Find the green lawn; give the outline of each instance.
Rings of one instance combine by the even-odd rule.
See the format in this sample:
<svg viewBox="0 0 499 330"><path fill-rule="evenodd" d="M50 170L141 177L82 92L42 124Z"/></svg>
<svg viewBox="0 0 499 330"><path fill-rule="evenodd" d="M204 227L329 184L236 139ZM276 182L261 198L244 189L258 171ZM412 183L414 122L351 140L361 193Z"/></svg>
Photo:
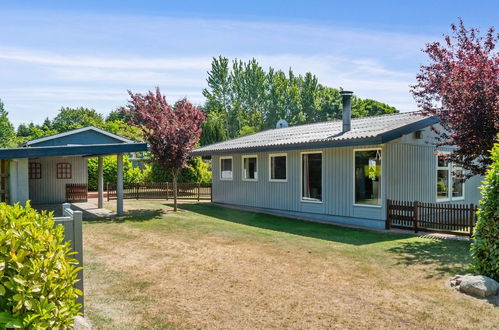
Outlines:
<svg viewBox="0 0 499 330"><path fill-rule="evenodd" d="M84 226L86 312L92 323L100 328L341 328L494 328L499 322L499 309L487 301L465 296L448 287L447 277L465 272L469 257L469 242L431 239L406 235L375 232L307 222L203 204L181 204L181 212L173 213L168 205L158 201L126 201L127 214L123 218L102 222L87 222Z"/></svg>

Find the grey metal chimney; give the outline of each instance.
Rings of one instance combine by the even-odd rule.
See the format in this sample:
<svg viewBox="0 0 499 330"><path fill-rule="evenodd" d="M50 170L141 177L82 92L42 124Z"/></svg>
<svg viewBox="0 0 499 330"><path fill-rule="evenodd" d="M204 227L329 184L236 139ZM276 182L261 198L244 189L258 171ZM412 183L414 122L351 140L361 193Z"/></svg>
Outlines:
<svg viewBox="0 0 499 330"><path fill-rule="evenodd" d="M340 93L342 97L343 113L342 120L343 118L343 133L351 130L351 97L353 93L352 91L341 91Z"/></svg>

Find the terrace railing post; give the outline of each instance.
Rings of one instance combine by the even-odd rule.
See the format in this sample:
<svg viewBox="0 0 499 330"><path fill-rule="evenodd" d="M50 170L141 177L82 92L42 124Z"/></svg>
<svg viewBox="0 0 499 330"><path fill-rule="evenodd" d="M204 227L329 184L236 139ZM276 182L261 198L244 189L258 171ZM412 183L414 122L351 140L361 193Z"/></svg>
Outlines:
<svg viewBox="0 0 499 330"><path fill-rule="evenodd" d="M418 229L419 213L419 203L418 201L414 201L413 205L414 209L414 216L413 220L414 224L414 229L415 233L418 233Z"/></svg>
<svg viewBox="0 0 499 330"><path fill-rule="evenodd" d="M79 262L79 266L83 267L83 250L82 229L82 225L83 215L82 211L73 211L73 239L74 251L78 252L76 258ZM78 289L84 292L83 273L83 268L78 272L78 277L79 281L75 285ZM82 305L81 312L84 313L84 299L83 295L78 297L78 302Z"/></svg>
<svg viewBox="0 0 499 330"><path fill-rule="evenodd" d="M166 182L166 199L168 202L169 198L169 184L170 183Z"/></svg>
<svg viewBox="0 0 499 330"><path fill-rule="evenodd" d="M211 182L209 186L210 190L210 202L213 202L213 185Z"/></svg>
<svg viewBox="0 0 499 330"><path fill-rule="evenodd" d="M137 183L135 184L136 192L136 200L140 199L139 198L139 183Z"/></svg>
<svg viewBox="0 0 499 330"><path fill-rule="evenodd" d="M200 183L198 183L197 188L197 200L199 203L200 199Z"/></svg>
<svg viewBox="0 0 499 330"><path fill-rule="evenodd" d="M386 216L385 229L389 230L390 228L391 230L391 215L390 217L392 201L389 199L387 199L386 206Z"/></svg>
<svg viewBox="0 0 499 330"><path fill-rule="evenodd" d="M470 208L469 223L469 235L471 239L473 235L474 224L475 216L475 208L474 204L470 204Z"/></svg>
<svg viewBox="0 0 499 330"><path fill-rule="evenodd" d="M110 199L109 188L109 183L106 184L107 196L107 200L109 203Z"/></svg>

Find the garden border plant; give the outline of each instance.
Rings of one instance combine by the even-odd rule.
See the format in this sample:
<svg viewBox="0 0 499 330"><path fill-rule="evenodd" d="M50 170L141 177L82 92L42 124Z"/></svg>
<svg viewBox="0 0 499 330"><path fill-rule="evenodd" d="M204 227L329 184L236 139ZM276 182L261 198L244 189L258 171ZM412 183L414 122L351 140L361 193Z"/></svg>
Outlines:
<svg viewBox="0 0 499 330"><path fill-rule="evenodd" d="M75 254L71 249L70 243L64 240L64 227L60 225L54 227L54 220L52 214L44 211L40 213L33 209L28 202L25 208L18 204L11 206L0 202L0 328L68 328L74 321L74 317L79 314L81 305L77 303L77 297L83 293L74 287L77 280L77 273L82 268L77 266L78 261L71 256Z"/></svg>
<svg viewBox="0 0 499 330"><path fill-rule="evenodd" d="M493 162L487 172L486 178L481 188L482 198L480 201L480 209L478 212L478 220L475 229L471 249L473 260L472 266L474 271L481 275L485 275L499 281L499 142L496 142L491 152L491 158Z"/></svg>

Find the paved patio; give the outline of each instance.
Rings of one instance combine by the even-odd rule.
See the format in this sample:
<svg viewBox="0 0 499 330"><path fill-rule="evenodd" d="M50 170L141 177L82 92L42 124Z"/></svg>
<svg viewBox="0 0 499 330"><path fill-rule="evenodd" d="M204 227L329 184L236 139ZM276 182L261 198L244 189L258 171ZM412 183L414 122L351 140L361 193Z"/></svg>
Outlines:
<svg viewBox="0 0 499 330"><path fill-rule="evenodd" d="M102 208L97 208L97 199L89 199L88 202L78 203L72 203L70 207L74 210L83 212L83 219L86 220L93 219L106 218L116 216L116 213L110 210ZM54 212L54 216L58 217L62 216L62 204L39 204L34 206L32 207L40 211L44 210Z"/></svg>

